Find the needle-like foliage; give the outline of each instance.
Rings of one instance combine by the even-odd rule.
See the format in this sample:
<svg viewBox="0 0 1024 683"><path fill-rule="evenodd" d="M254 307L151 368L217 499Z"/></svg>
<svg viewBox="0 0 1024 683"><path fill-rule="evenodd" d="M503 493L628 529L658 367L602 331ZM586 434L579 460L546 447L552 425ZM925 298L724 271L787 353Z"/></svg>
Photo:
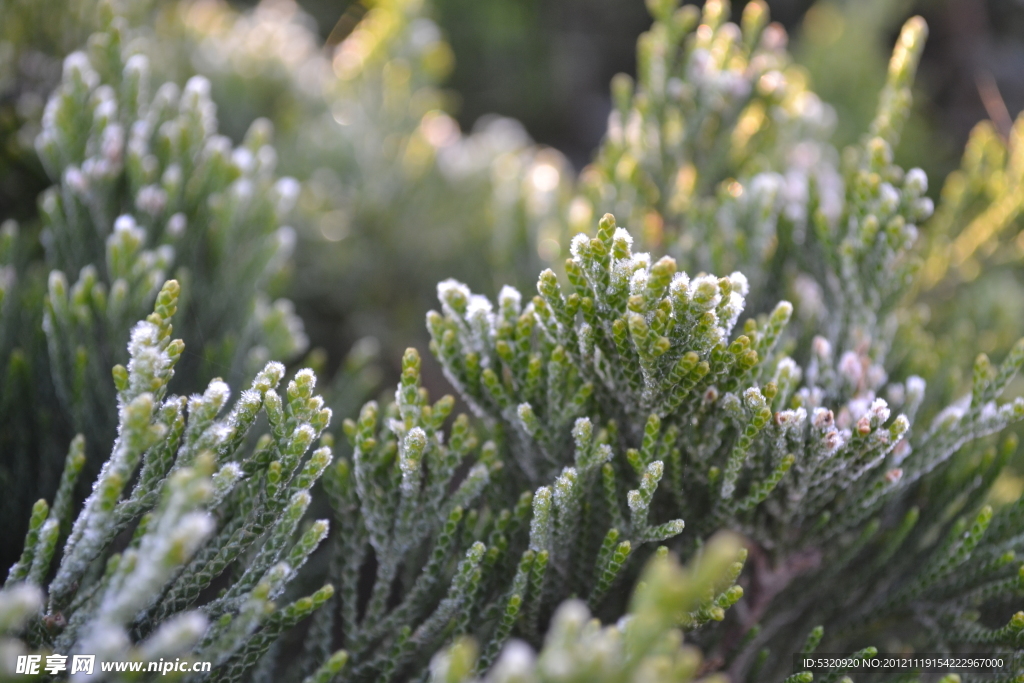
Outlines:
<svg viewBox="0 0 1024 683"><path fill-rule="evenodd" d="M732 24L724 0L695 7L651 0L652 26L639 40L637 78L616 77L607 136L573 188L558 156L527 147L507 126L462 136L435 86L451 56L420 2L377 4L326 57L315 52L294 8L268 4L244 16L208 2L168 9L169 34L198 53L187 61L142 27L149 6L105 7L84 50L67 55L33 133L33 153L50 184L37 206L0 226L0 463L10 495L10 528L22 536L0 595L0 680L7 680L18 655L96 654L101 661L187 659L212 663L188 681L512 683L522 681L813 681L818 674L793 668L795 653L988 652L1006 663L993 680L1017 680L1023 674L1024 498L1009 471L1017 441L1006 428L1024 417L1013 379L1024 364L1024 342L1008 344L1008 323L975 361L968 382L955 382L959 338L937 341L922 308L991 262L1020 215L1020 130L1004 141L982 125L934 210L925 172L895 162L927 26L915 17L900 32L874 120L859 142L840 153L828 142L835 115L786 51L786 35L757 0ZM415 348L404 351L396 391L347 416L336 435L310 369L285 369L307 342L291 303L274 300L294 233L282 225L295 202L317 255L301 263L302 283L351 314L362 290L378 309L424 277L426 261L472 252L476 263L513 271L529 261L516 244L550 263L565 244L568 258L539 274L534 294L505 286L493 300L450 278L437 285L438 310L426 314L430 350L458 395L430 399L430 372ZM258 118L239 145L219 134L214 99L218 88L250 93L227 120L234 127L270 83L282 95L268 114L286 121L282 163L306 183L276 176L269 122ZM358 350L326 397L336 406L362 401ZM294 49L253 50L259 35L291 36ZM51 55L76 33L56 28L39 49ZM918 672L871 671L872 680L917 680ZM465 199L459 221L443 221L455 198ZM262 77L240 66L248 57L266 68ZM11 1L12 16L32 16L32 8ZM958 315L936 304L942 325ZM232 402L230 386L250 386Z"/></svg>

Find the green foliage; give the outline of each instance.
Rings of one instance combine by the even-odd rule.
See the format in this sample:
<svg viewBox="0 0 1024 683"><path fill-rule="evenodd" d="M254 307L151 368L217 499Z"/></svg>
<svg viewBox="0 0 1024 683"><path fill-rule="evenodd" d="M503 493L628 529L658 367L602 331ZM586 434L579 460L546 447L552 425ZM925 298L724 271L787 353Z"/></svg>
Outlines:
<svg viewBox="0 0 1024 683"><path fill-rule="evenodd" d="M96 654L100 661L167 658L189 654L197 661L213 661L215 680L236 680L254 665L280 634L329 600L335 590L328 584L308 597L278 607L275 602L328 532L328 521L319 520L300 533L296 530L311 501L310 489L333 460L328 446L305 455L331 419L320 397L312 395L316 379L309 370L299 371L282 396L275 389L285 373L282 364L270 362L225 415L230 390L224 382L214 379L203 394L186 399L167 392L185 344L170 337L181 290L173 279L160 289L153 313L132 329L128 365L114 367L119 424L112 451L74 522L68 531L68 494L82 465L82 439L73 441L63 481L51 508L42 500L35 506L22 557L11 569L3 592L15 606L37 601L29 615L4 614L8 620L20 620L25 647L38 652L83 652ZM211 599L205 589L226 572L235 574L230 587ZM262 414L270 428L254 443L250 433ZM56 546L67 530L66 541L50 581ZM132 537L125 548L116 538L129 530ZM36 586L46 587L45 609L39 599Z"/></svg>
<svg viewBox="0 0 1024 683"><path fill-rule="evenodd" d="M280 227L284 214L297 197L298 183L274 175L275 158L266 121L257 121L240 148L216 133L217 122L206 79L192 78L183 89L171 82L154 89L147 57L131 45L132 30L121 17L91 38L89 55L78 51L65 58L63 78L48 102L35 143L41 163L55 185L40 195L40 225L4 223L4 306L0 323L0 367L9 379L3 391L4 448L11 456L2 469L5 482L29 488L10 502L16 508L57 483L60 441L77 431L85 436L91 477L118 422L109 367L128 360L124 350L132 324L150 308L163 281L172 273L184 284L178 324L191 350L181 364L187 382L224 374L233 382L247 381L272 358L291 359L306 346L305 334L289 300L270 298L295 239L292 229ZM37 477L24 470L33 459L42 463Z"/></svg>
<svg viewBox="0 0 1024 683"><path fill-rule="evenodd" d="M928 186L920 170L905 172L893 164L893 151L908 113L912 80L926 31L922 21L907 22L891 62L889 76L869 136L841 156L826 142L835 114L809 89L802 71L791 64L780 27L768 23L767 7L761 2L748 3L739 26L728 22L728 3L708 2L701 13L691 6L652 5L656 23L638 44L638 83L621 78L613 84L615 108L610 118L608 135L594 163L581 175L580 190L587 207L615 213L646 248L666 248L690 272L729 272L738 267L750 280L753 313L766 312L779 297L793 298L808 326L840 350L856 349L870 342L872 358L890 345L892 322L888 317L916 264L907 253L917 234L916 225L931 214L931 200L923 196Z"/></svg>
<svg viewBox="0 0 1024 683"><path fill-rule="evenodd" d="M1020 644L1024 497L998 492L1017 440L992 437L1024 417L1024 399L1003 399L1024 361L1021 341L997 365L978 355L967 394L952 403L912 372L959 360L959 350L930 342L912 298L968 270L1017 218L1018 134L1005 144L980 128L932 223L942 228L918 246L918 226L933 214L925 173L894 162L926 27L914 17L900 35L871 128L841 155L828 143L833 117L785 52L785 37L756 0L731 24L726 2L710 0L701 11L670 1L648 3L655 23L640 40L637 82L616 78L607 139L571 194L560 157L528 146L504 123L462 136L435 87L451 56L419 2L375 4L327 57L316 52L299 15L282 4L239 16L219 4L169 5L159 30L144 29L147 8L105 5L84 52L70 52L34 135L35 156L54 186L0 229L0 437L8 534L26 532L0 595L0 666L17 654L93 652L103 661L184 657L212 662L215 681L570 681L814 680L791 666L794 652L970 651L982 648L1005 655L1011 677L1024 671ZM577 231L562 269L541 271L533 298L505 286L493 302L454 279L437 285L440 311L427 314L430 349L473 417L455 415L455 396L430 401L426 364L408 348L393 400L372 401L343 423L339 458L312 369L289 374L283 364L305 349L303 329L287 300L272 302L288 272L291 203L302 228L298 293L377 331L372 317L396 300L413 309L434 269L473 253L481 282L557 256L566 226ZM366 345L354 352L329 390L331 405L354 405L366 390ZM249 127L240 145L217 133L216 96L242 92L227 129ZM282 165L305 183L276 176L270 124L259 111L283 126ZM297 41L261 51L259 35ZM229 408L230 385L250 384ZM96 481L81 504L78 482ZM176 387L207 387L187 398Z"/></svg>
<svg viewBox="0 0 1024 683"><path fill-rule="evenodd" d="M47 172L61 184L43 195L40 203L48 265L61 271L79 272L78 281L70 287L51 273L46 323L55 344L84 336L85 328L97 326L89 317L106 318L106 337L118 340L159 289L165 273L175 273L186 283L182 305L188 343L202 336L218 340L202 347L202 362L234 377L250 377L271 357L290 358L305 347L300 324L285 300L272 304L263 292L282 269L293 235L279 223L299 192L295 180L273 176L276 154L270 144L267 121L254 122L243 146L234 149L229 140L216 134L215 110L205 79L193 77L181 91L172 83L153 89L146 56L125 54L124 38L115 26L110 32L93 35L93 58L75 52L65 60L65 75L46 112L36 145ZM58 366L53 370L62 393L69 394L74 372L95 373L94 368L75 370ZM70 298L83 309L74 321L69 311ZM74 357L73 349L61 349L61 356ZM80 402L68 395L68 404Z"/></svg>
<svg viewBox="0 0 1024 683"><path fill-rule="evenodd" d="M934 584L976 589L991 600L1000 589L982 587L993 575L1011 571L1012 555L998 568L982 558L983 570L971 568L971 558L1003 557L1014 541L985 532L993 510L983 508L965 540L966 521L950 527L949 514L937 511L932 536L951 527L945 545L933 538L903 563L881 563L867 570L857 560L879 550L881 521L919 494L921 480L969 443L1024 417L1024 399L1000 406L994 402L1024 359L1016 352L998 370L979 364L971 403L946 409L930 427L913 426L924 385L918 377L884 390L907 412L894 417L888 402L867 389L872 369L851 351L835 360L827 341L818 337L807 369L772 352L792 309L784 301L760 324L748 319L742 335L732 336L732 328L741 311L746 284L743 276L687 278L666 258L651 266L649 256L631 254L629 235L607 215L594 239L581 236L572 241L576 255L565 265L574 293L566 295L550 270L540 276L537 298L521 310L518 292L504 289L497 308L453 281L438 287L445 314L429 315L434 349L455 387L506 436L518 479L543 482L564 466L555 486L599 466L603 469L607 509L591 509L585 525L617 524L633 542L674 537L689 523L679 548L689 554L701 538L721 527L738 529L775 557L789 557L790 572L804 574L783 606L829 616L827 622L844 624L848 639L868 622L934 609L953 629L940 631L943 647L974 642L959 633L974 622L966 603L929 602ZM740 598L726 591L689 618L694 625L723 618L717 611ZM683 519L651 527L646 519L667 466L673 487L659 495L661 516ZM844 571L854 573L867 593L834 593ZM907 529L888 539L888 557L899 547L912 548ZM760 639L775 634L777 651L786 652L785 627L772 634L763 623ZM635 486L627 495L631 522L618 509L625 487ZM1014 574L1005 579L1003 599L1016 593ZM606 557L617 536L611 534L601 548ZM584 499L598 499L600 492L584 487ZM945 484L957 491L966 481L954 478ZM605 425L592 445L594 424Z"/></svg>
<svg viewBox="0 0 1024 683"><path fill-rule="evenodd" d="M655 26L641 41L639 79L635 92L620 81L608 139L580 185L587 203L621 210L648 244L663 242L694 270L743 267L754 277L677 274L677 260L632 253L633 238L607 214L593 236L575 236L565 270L568 289L551 270L541 274L534 299L524 306L519 292L503 289L496 306L454 281L438 286L443 312L428 315L434 354L470 405L506 438L514 473L522 482L548 482L575 459L572 437L596 431L612 456L605 467L606 517L642 537L647 506L688 523L674 545L687 555L720 526L742 530L758 547L750 584L761 593L752 612L722 628L735 635L759 627L743 652L722 652L738 676L753 667L778 674L788 666L786 656L813 625L824 622L831 652L877 636L917 647L963 648L979 639L1013 649L1011 628L988 631L979 622L979 608L1007 610L1016 595L1012 540L987 530L993 510L977 507L1008 456L986 457L970 443L1024 417L1024 402L994 403L1021 364L1013 352L998 371L979 359L972 394L926 423L914 422L925 393L921 377L889 383L886 354L896 340L899 315L916 273L916 224L932 214L924 173L895 166L891 156L909 109L909 87L926 30L919 18L907 22L891 62L889 78L869 135L839 159L821 139L799 132L813 164L795 169L785 99L772 101L756 86L775 81L804 111L825 112L799 80L787 81L779 37L764 27L763 5L748 4L742 29L724 22L724 4L708 2L701 17L692 8L654 7ZM796 330L783 333L793 307L767 298L775 291L793 293L799 304ZM629 496L632 526L614 511L630 476L643 481ZM759 110L747 156L731 148ZM677 181L691 183L692 202L672 202ZM905 619L921 619L917 638L896 635ZM734 330L751 290L755 317ZM655 498L653 485L667 470L670 486ZM736 209L745 202L757 202L757 212ZM744 250L755 237L765 250ZM780 337L796 341L776 350ZM869 562L879 552L888 562Z"/></svg>
<svg viewBox="0 0 1024 683"><path fill-rule="evenodd" d="M563 603L555 614L541 651L535 654L529 646L519 641L511 643L483 680L489 683L508 683L526 681L612 682L638 680L656 682L723 681L722 675L700 676L702 662L699 649L683 645L683 635L677 628L681 615L694 610L734 560L739 550L738 538L721 535L713 539L699 561L691 568L682 568L676 559L662 552L649 562L633 594L629 611L617 626L602 627L599 621L591 618L585 605L577 600ZM476 645L469 639L455 641L451 648L435 657L431 664L431 683L456 683L482 680L471 676Z"/></svg>

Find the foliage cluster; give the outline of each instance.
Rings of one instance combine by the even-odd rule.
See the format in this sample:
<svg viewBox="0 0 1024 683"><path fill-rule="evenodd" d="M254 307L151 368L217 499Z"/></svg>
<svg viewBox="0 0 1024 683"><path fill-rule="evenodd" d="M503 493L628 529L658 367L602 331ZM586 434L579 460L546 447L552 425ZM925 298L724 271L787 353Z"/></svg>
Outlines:
<svg viewBox="0 0 1024 683"><path fill-rule="evenodd" d="M575 183L558 155L532 146L504 120L464 136L446 113L437 83L451 56L419 2L396 0L375 5L328 56L318 53L295 8L273 2L241 16L217 4L96 3L96 19L4 34L1 84L17 101L4 164L28 163L52 185L0 227L0 440L4 533L25 537L0 593L0 681L10 677L17 654L94 653L103 661L184 657L212 662L216 681L570 681L813 680L791 666L794 652L978 651L1004 654L1003 681L1023 675L1024 498L1005 471L1017 445L1007 426L1024 418L1024 399L1003 399L1024 361L1021 341L997 365L978 355L965 395L940 367L961 361L961 349L932 335L922 311L931 303L939 325L952 325L955 309L934 299L1000 252L1020 213L1021 124L1006 142L982 124L934 210L926 174L894 163L927 30L921 18L909 19L898 39L873 123L857 144L839 152L828 142L836 118L786 51L786 37L757 0L732 24L727 2L709 0L702 10L667 0L648 2L654 23L638 44L638 78L616 77L607 139ZM379 310L406 296L419 303L432 269L475 253L480 287L549 262L530 297L506 285L493 300L450 278L436 286L440 309L426 314L430 351L472 416L454 414L456 398L430 399L419 352L406 349L395 393L355 410L373 384L366 342L345 363L313 350L285 287L308 307L317 294L348 325L389 332ZM20 73L25 55L65 55L59 82ZM35 4L11 0L0 6L14 27L34 27ZM239 94L224 123L241 141L218 132L217 93ZM316 372L339 364L338 377L316 396ZM40 88L49 88L45 107L30 107Z"/></svg>

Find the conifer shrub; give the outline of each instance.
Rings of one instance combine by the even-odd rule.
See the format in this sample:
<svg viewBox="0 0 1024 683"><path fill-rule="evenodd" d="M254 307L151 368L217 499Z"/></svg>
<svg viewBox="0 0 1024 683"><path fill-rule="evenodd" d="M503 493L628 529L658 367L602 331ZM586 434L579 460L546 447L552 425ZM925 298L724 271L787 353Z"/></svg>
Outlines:
<svg viewBox="0 0 1024 683"><path fill-rule="evenodd" d="M111 366L128 361L125 348L131 326L150 309L161 286L172 275L184 284L179 327L194 350L182 362L189 380L224 375L231 381L247 381L272 358L291 359L306 348L306 337L289 301L272 295L295 240L293 229L281 226L283 217L297 198L298 182L276 176L268 122L258 119L241 147L217 133L216 111L205 78L192 78L183 86L152 83L148 58L123 45L128 23L120 18L89 39L89 52L73 52L64 60L63 77L47 102L34 143L39 162L54 185L39 195L38 219L22 225L12 220L4 222L3 366L6 379L3 408L6 485L31 497L56 485L55 451L63 451L75 431L85 436L90 477L105 457L117 424L115 389L108 378ZM10 497L11 520L23 520L25 499Z"/></svg>
<svg viewBox="0 0 1024 683"><path fill-rule="evenodd" d="M899 167L894 154L911 105L911 85L927 30L921 18L908 20L897 42L874 121L859 143L839 153L828 143L834 116L786 53L786 36L756 0L731 24L727 2L711 0L701 8L651 0L652 28L639 39L637 79L616 78L607 138L570 193L557 158L535 148L490 147L469 163L455 153L487 139L484 133L464 136L416 97L434 97L429 65L446 54L418 2L381 3L328 59L275 55L269 81L320 74L325 103L298 88L283 99L310 123L286 129L284 165L300 179L276 176L270 121L257 118L238 145L219 133L213 96L220 81L259 85L231 59L251 48L273 5L239 17L216 5L171 6L167 35L146 32L148 6L109 6L79 51L69 52L35 127L30 152L52 186L0 227L0 438L6 547L17 549L0 595L0 680L22 680L16 657L94 654L101 661L209 661L190 681L486 681L835 681L847 671L803 671L795 654L986 653L1003 657L1003 669L978 680L1017 680L1023 675L1024 497L1007 474L1017 447L1009 427L1024 417L1013 379L1024 362L1024 340L995 363L979 354L963 388L941 366L961 361L962 351L937 337L920 311L931 302L945 325L957 315L932 297L1000 248L1018 217L1019 130L1005 144L980 127L935 212L924 171ZM419 351L406 349L395 391L331 422L334 406L361 402L369 383L358 351L318 396L316 371L295 362L309 342L284 289L295 232L284 226L297 202L305 245L341 249L373 273L364 286L402 278L411 246L443 233L441 203L471 196L509 274L569 249L565 261L540 272L533 295L507 285L492 299L451 278L436 286L438 309L425 314L430 352L457 394L431 399ZM180 61L157 62L177 44L204 46L209 74L174 81ZM926 680L922 671L853 670L853 680ZM341 218L385 230L347 242L330 231ZM389 251L422 201L427 220L413 240ZM0 55L59 49L29 32ZM156 674L102 673L110 680L147 680ZM225 22L204 37L197 15ZM8 2L11 16L32 16L30 7ZM305 261L312 278L332 261ZM343 207L325 188L343 188Z"/></svg>

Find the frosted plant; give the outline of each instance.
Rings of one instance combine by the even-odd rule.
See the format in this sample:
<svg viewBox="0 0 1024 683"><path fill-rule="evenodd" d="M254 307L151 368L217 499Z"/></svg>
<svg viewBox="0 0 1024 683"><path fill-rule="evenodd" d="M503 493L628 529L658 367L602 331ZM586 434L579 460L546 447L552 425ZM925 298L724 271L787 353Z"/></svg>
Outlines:
<svg viewBox="0 0 1024 683"><path fill-rule="evenodd" d="M728 270L750 264L758 268L784 247L780 238L792 231L798 243L808 229L807 201L812 182L824 213L835 220L842 197L842 185L835 169L836 155L825 142L835 119L832 111L811 90L785 50L787 38L781 26L768 23L768 8L764 2L747 3L739 25L729 22L729 2L712 1L702 8L670 2L648 2L656 22L639 42L637 82L622 74L611 84L614 103L606 138L595 161L580 177L582 197L598 211L613 211L632 232L652 247L667 246L697 269Z"/></svg>
<svg viewBox="0 0 1024 683"><path fill-rule="evenodd" d="M5 17L0 32L0 108L4 117L4 134L8 143L0 160L5 179L0 185L0 204L5 214L13 210L14 217L24 218L30 207L20 204L27 195L32 197L46 186L45 176L34 162L32 142L39 131L39 122L47 99L61 79L61 62L66 55L81 47L92 33L102 29L115 13L136 26L148 19L154 4L148 0L115 1L85 0L70 6L58 0L3 0L0 4L0 16Z"/></svg>
<svg viewBox="0 0 1024 683"><path fill-rule="evenodd" d="M23 629L31 617L43 608L43 592L36 586L28 584L19 584L8 588L0 589L0 650L0 667L6 680L10 672L15 671L17 664L17 657L27 655L28 649L22 641L10 636Z"/></svg>
<svg viewBox="0 0 1024 683"><path fill-rule="evenodd" d="M230 391L224 382L214 379L203 394L187 398L168 394L167 386L184 349L183 341L170 337L180 289L173 279L161 287L153 313L132 329L128 364L112 370L118 393L118 435L89 496L72 523L74 483L83 465L81 436L71 443L61 484L51 506L42 499L35 504L22 556L9 572L0 600L4 631L21 633L22 641L5 641L5 652L94 653L100 661L183 657L213 662L212 680L237 680L251 670L281 632L302 620L332 597L330 583L308 596L279 606L276 602L328 532L328 521L319 519L300 532L299 525L311 501L310 489L332 462L330 447L307 452L327 426L331 413L313 393L315 378L309 370L299 371L282 396L276 389L285 372L279 363L269 363L226 414ZM235 576L229 587L212 599L204 590L227 571ZM254 441L250 433L262 414L270 429ZM130 529L132 538L125 547L115 539Z"/></svg>
<svg viewBox="0 0 1024 683"><path fill-rule="evenodd" d="M290 358L305 347L301 326L286 300L271 303L264 291L283 266L294 235L279 222L297 198L298 186L294 179L274 177L275 154L267 121L253 123L244 145L236 149L226 137L216 135L216 112L206 80L193 77L182 89L171 82L153 90L147 56L121 49L124 36L116 24L107 33L95 34L93 56L75 52L65 60L63 82L48 104L36 145L47 172L60 183L40 199L44 228L42 236L50 267L79 274L72 296L108 319L113 339L151 301L165 273L178 272L185 281L187 336L236 337L202 349L205 362L224 368L234 377L250 376L271 357ZM56 311L69 296L53 274L50 286L51 309L46 320L53 336L71 337L71 329L52 329L73 322ZM62 391L69 392L73 372L58 365L54 372Z"/></svg>
<svg viewBox="0 0 1024 683"><path fill-rule="evenodd" d="M330 573L340 592L315 619L298 667L307 672L332 649L332 635L340 626L349 660L343 680L399 680L425 673L432 653L451 635L470 634L482 642L481 671L490 664L514 631L539 639L550 603L585 585L593 603L599 603L636 545L678 533L677 522L645 529L629 543L612 530L603 538L587 538L579 517L590 482L594 481L600 461L581 450L581 469L567 469L553 485L523 492L508 482L494 442L480 443L465 415L455 418L447 435L441 429L455 403L449 395L432 404L419 384L419 356L410 348L403 361L403 375L393 403L382 412L376 403L366 404L357 421L345 421L344 430L354 450L351 460L341 458L325 475L325 486L337 521ZM363 609L359 589L368 566L375 566L375 576ZM652 479L639 487L647 497L657 482Z"/></svg>
<svg viewBox="0 0 1024 683"><path fill-rule="evenodd" d="M917 225L931 215L932 205L921 170L906 171L893 164L893 153L909 111L910 89L927 28L918 17L905 24L890 64L888 79L870 130L861 143L840 154L826 142L835 114L809 88L804 74L787 54L785 30L768 22L768 6L759 1L746 4L739 25L729 22L729 2L712 0L702 10L669 1L648 3L656 21L639 42L637 83L622 75L612 85L615 107L598 157L580 176L578 204L586 208L581 213L612 211L645 248L664 248L690 272L744 272L750 282L753 313L767 312L779 297L794 298L801 312L798 332L806 344L816 332L840 351L866 352L878 363L891 344L897 323L892 314L917 266L909 247L917 240Z"/></svg>
<svg viewBox="0 0 1024 683"><path fill-rule="evenodd" d="M105 660L184 657L213 662L214 680L352 681L765 680L811 683L814 674L791 669L793 652L990 651L1004 655L1008 679L1021 675L1022 499L999 484L1017 442L992 436L1024 417L1024 399L1003 399L1024 359L1020 343L998 365L979 355L968 393L953 402L906 370L909 349L936 356L907 309L919 257L951 258L940 236L920 250L916 226L932 213L925 174L893 163L926 28L919 18L903 27L872 129L841 157L826 143L832 116L793 66L762 2L748 3L738 26L727 22L728 4L712 0L702 10L653 1L654 27L641 41L637 84L617 79L608 137L570 202L561 158L524 145L508 121L466 137L442 110L435 83L448 55L438 32L417 2L381 2L325 58L315 53L294 7L268 4L241 19L223 6L204 2L170 12L172 34L198 49L191 61L114 17L82 53L73 53L43 118L36 151L55 185L40 201L40 217L0 227L0 360L3 364L0 445L22 455L67 447L62 473L50 472L52 495L23 510L29 533L0 595L0 657L93 650ZM437 286L440 310L427 315L432 351L473 417L452 417L456 398L429 399L416 350L406 350L393 402L370 402L342 427L344 456L334 459L328 412L304 369L278 394L285 360L303 347L300 329L287 304L267 304L287 252L281 218L293 198L315 224L306 239L342 242L354 266L337 276L375 293L371 308L394 300L398 280L425 296L412 277L446 235L426 229L442 222L475 255L491 244L496 263L523 263L512 245L528 243L542 261L560 254L564 223L577 230L563 268L541 272L535 297L506 286L493 301L450 279ZM268 124L258 121L238 148L216 134L212 98L223 84L256 84L240 67L247 56L269 66L299 122L285 131L284 164L309 179L305 188L274 176ZM1013 196L988 168L1012 169L993 143L975 140L965 163L976 182ZM149 90L147 65L211 75ZM75 494L77 480L90 478L87 453L111 448L84 504ZM966 195L936 215L989 216L983 200ZM18 455L2 474L20 486L33 460ZM293 38L295 45L260 51L260 34ZM63 416L78 423L85 435L61 440ZM256 377L230 409L229 384ZM173 382L208 388L189 399L174 394ZM320 296L330 281L301 268ZM230 382L193 380L224 369ZM187 341L171 339L172 318Z"/></svg>
<svg viewBox="0 0 1024 683"><path fill-rule="evenodd" d="M114 390L107 373L111 364L127 361L124 351L132 324L150 308L162 283L172 273L185 283L178 325L192 350L180 368L189 380L223 374L232 382L248 381L272 358L291 359L304 349L308 341L289 300L271 298L287 265L295 233L280 223L298 195L298 182L273 175L276 156L266 120L254 123L244 144L238 147L217 133L216 113L206 80L194 77L182 88L171 82L153 90L148 57L123 44L134 34L123 18L110 19L106 31L92 35L90 53L74 52L64 60L63 78L48 102L35 143L40 161L54 183L39 199L40 222L3 223L3 285L6 302L0 312L0 368L6 377L0 411L7 426L0 440L13 456L1 468L8 484L16 480L29 497L55 489L59 475L59 442L80 431L86 438L87 472L92 476L103 452L98 447L113 438L117 419ZM12 499L13 533L22 533L27 505Z"/></svg>
<svg viewBox="0 0 1024 683"><path fill-rule="evenodd" d="M487 683L566 681L608 682L634 680L659 682L712 681L726 680L719 674L701 677L703 663L699 649L683 644L683 635L678 629L680 615L697 610L706 592L715 590L715 584L741 552L738 538L723 536L714 538L694 568L684 568L662 548L648 564L633 594L629 611L616 625L602 627L598 620L592 618L585 604L577 600L567 601L560 606L554 616L542 649L537 654L523 641L509 642L487 676L473 677L476 644L469 638L458 641L449 649L435 656L431 664L430 683L458 683L482 680Z"/></svg>
<svg viewBox="0 0 1024 683"><path fill-rule="evenodd" d="M897 331L898 306L908 297L915 263L916 224L932 214L926 180L920 170L905 172L891 161L909 103L909 87L926 29L918 18L904 26L871 131L840 165L820 140L814 167L789 176L802 190L770 204L765 239L779 250L745 254L741 247L759 230L751 222L736 223L735 243L723 242L705 260L668 242L687 263L742 264L750 272L720 276L679 273L674 258L634 252L632 235L607 214L599 223L596 236L579 235L571 241L571 258L564 263L567 286L551 271L542 272L534 298L505 287L494 303L453 280L437 287L442 310L428 315L431 347L452 383L494 436L503 467L493 476L513 501L515 491L534 490L530 546L551 533L554 540L544 570L547 594L554 598L589 595L591 607L617 614L621 602L602 602L622 576L632 576L630 557L647 540L664 540L688 556L722 526L743 532L753 553L748 577L678 624L709 645L733 676L778 675L789 667L788 654L810 640L827 644L832 652L875 638L905 643L908 648L966 649L983 642L1011 655L1010 671L1019 670L1016 617L1010 619L1019 570L1015 506L996 511L984 505L985 496L1014 449L1013 440L992 451L983 438L1024 417L1024 401L996 402L1024 360L1020 344L997 369L984 356L977 361L971 393L935 417L918 420L926 382L914 376L890 382L887 353ZM655 7L656 25L641 49L641 86L647 88L659 73L660 49L707 43L721 51L719 63L759 81L767 72L746 72L733 49L774 51L756 65L786 65L775 27L763 29L763 6L752 3L745 21L745 34L724 23L724 5L708 3L701 18L691 8ZM777 119L764 118L765 140L779 141L779 164L792 162L785 154L787 126L800 126L785 112L785 102L758 103L753 91L736 93L744 106L763 106ZM671 123L671 105L646 118L647 92L632 99L634 127L617 150L654 139L641 134L643 119L656 128ZM609 173L608 198L644 207L642 173ZM793 306L783 301L772 306L767 278L775 271L791 279L780 290L799 295L798 347L785 340ZM493 627L537 641L530 610L493 622ZM723 207L774 177L755 172L732 198L728 193L709 196L703 208ZM545 508L565 510L564 522L548 530L542 521ZM978 607L997 611L1009 626L979 620ZM676 87L685 104L694 76L684 72ZM493 660L493 636L483 647L482 670ZM683 238L700 227L683 211ZM749 295L759 316L740 322ZM712 230L697 244L716 244L724 235ZM669 178L678 178L677 157L668 159ZM603 156L615 143L616 113ZM806 105L813 95L784 89ZM541 622L550 614L551 599L541 606ZM721 221L725 215L714 208L708 221ZM766 80L787 83L778 70ZM701 168L715 168L708 158L698 158ZM728 619L724 609L740 601Z"/></svg>
<svg viewBox="0 0 1024 683"><path fill-rule="evenodd" d="M536 296L524 307L520 293L506 287L496 306L452 280L437 287L444 312L427 315L434 353L467 402L504 439L509 456L503 476L526 485L554 481L554 487L580 487L583 502L564 495L584 527L610 528L601 552L606 557L619 534L632 541L669 538L686 555L700 546L701 539L722 527L742 531L756 547L750 584L755 594L738 623L726 623L727 632L761 630L748 643L775 646L770 666L785 667L796 623L817 618L836 625L838 644L900 619L920 620L920 641L949 649L977 641L1012 648L1017 627L986 632L973 609L982 601L1011 600L1016 591L1016 506L995 514L980 502L1012 450L982 458L979 478L951 462L968 462L978 440L1024 417L1024 398L1000 405L997 400L1024 361L1024 342L996 369L982 355L975 367L973 392L935 418L930 427L913 422L925 392L920 377L887 385L884 368L849 350L838 356L824 337L814 338L810 360L803 368L775 349L793 308L783 301L759 323L751 318L736 330L748 285L744 275L687 277L668 256L656 261L631 251L631 236L609 215L602 218L597 237L577 236L565 268L571 288L564 290L551 270L540 274ZM580 565L571 534L551 558L557 573ZM755 664L744 653L726 652L740 673ZM950 491L926 505L921 491L947 485ZM836 593L835 586L848 573L858 588ZM676 520L649 527L648 512ZM630 509L629 520L618 507L624 496Z"/></svg>

